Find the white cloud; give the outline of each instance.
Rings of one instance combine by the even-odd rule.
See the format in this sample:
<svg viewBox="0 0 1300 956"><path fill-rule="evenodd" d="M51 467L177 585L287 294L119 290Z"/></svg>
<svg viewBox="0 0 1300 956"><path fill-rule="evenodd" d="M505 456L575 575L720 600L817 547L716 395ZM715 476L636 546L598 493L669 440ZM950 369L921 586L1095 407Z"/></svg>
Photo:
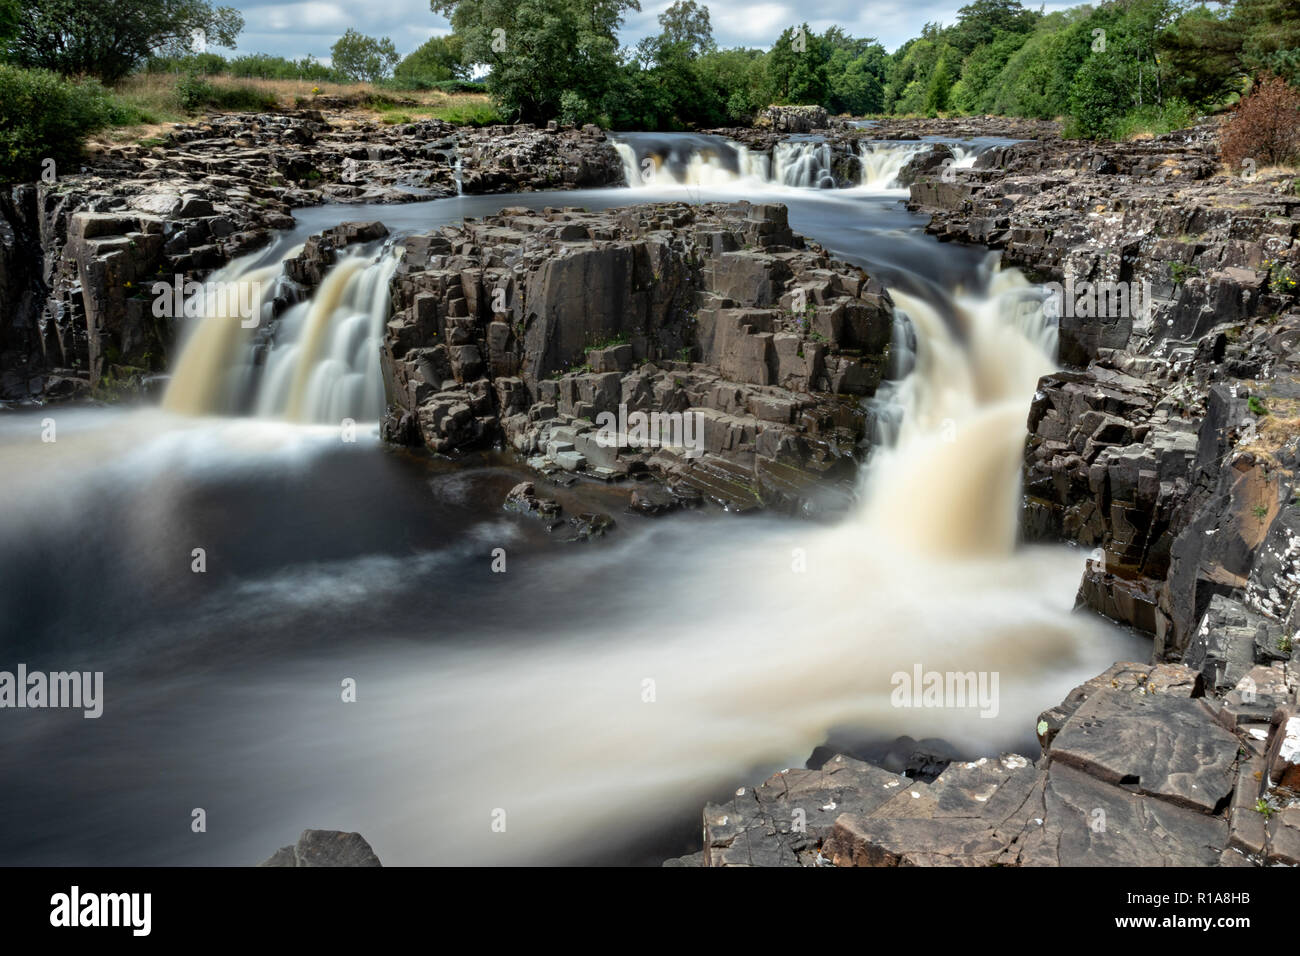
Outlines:
<svg viewBox="0 0 1300 956"><path fill-rule="evenodd" d="M222 0L242 10L247 23L239 39L239 53L262 52L298 58L309 53L324 58L333 42L350 26L369 36L388 36L402 54L409 53L434 34L450 32L447 20L431 11L428 0L302 0L298 2L263 2L259 0ZM966 0L916 0L912 2L865 3L860 0L819 0L814 6L791 2L748 2L744 0L706 0L716 41L722 46L769 47L786 27L805 22L818 33L836 24L851 35L876 37L890 51L919 33L926 22L953 23ZM670 0L643 0L641 12L628 11L619 40L625 47L659 31L657 16L669 6ZM1044 4L1048 12L1076 5L1067 3Z"/></svg>

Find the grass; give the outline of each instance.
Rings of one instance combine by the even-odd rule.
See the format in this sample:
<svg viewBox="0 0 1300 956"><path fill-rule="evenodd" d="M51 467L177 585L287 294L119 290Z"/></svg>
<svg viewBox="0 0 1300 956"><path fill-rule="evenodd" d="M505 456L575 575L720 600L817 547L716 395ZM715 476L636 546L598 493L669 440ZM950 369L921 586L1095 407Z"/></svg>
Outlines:
<svg viewBox="0 0 1300 956"><path fill-rule="evenodd" d="M1255 435L1244 447L1272 464L1280 467L1277 454L1282 448L1290 443L1300 431L1300 399L1270 398L1267 407L1261 399L1251 396L1248 400L1250 411L1259 417L1255 421Z"/></svg>
<svg viewBox="0 0 1300 956"><path fill-rule="evenodd" d="M1117 141L1147 140L1189 127L1197 121L1195 111L1180 101L1173 101L1163 106L1151 106L1139 108L1114 121L1112 128L1112 138Z"/></svg>
<svg viewBox="0 0 1300 956"><path fill-rule="evenodd" d="M187 76L172 74L140 74L126 78L112 90L123 120L94 138L101 143L154 142L172 125L190 122L195 116L210 112L238 112L304 108L319 108L342 113L346 120L361 122L372 118L389 125L435 119L452 123L481 126L503 122L485 93L477 92L446 93L440 90L395 91L380 89L364 83L341 84L306 80L278 80L212 76L199 78L200 90L187 83Z"/></svg>

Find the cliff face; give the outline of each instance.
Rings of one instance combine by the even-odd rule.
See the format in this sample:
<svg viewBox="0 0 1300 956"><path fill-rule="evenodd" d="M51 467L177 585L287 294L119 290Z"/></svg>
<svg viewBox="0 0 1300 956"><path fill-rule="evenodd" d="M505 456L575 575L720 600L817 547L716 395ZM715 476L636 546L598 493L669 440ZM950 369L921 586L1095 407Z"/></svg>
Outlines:
<svg viewBox="0 0 1300 956"><path fill-rule="evenodd" d="M986 151L971 169L943 170L940 147L919 156L908 171L912 209L932 215L928 230L941 239L985 244L1056 288L1063 371L1042 378L1030 409L1024 463L1023 536L1030 540L1070 540L1091 550L1076 602L1154 636L1154 663L1118 663L1042 713L1036 729L1042 754L951 762L919 749L887 769L839 753L804 770L789 770L704 811L704 849L667 865L1260 865L1300 863L1300 600L1300 301L1300 185L1293 171L1265 171L1248 181L1220 173L1212 129L1201 129L1142 142L1106 145L1067 143L1049 137ZM929 121L926 133L956 135L1003 132L965 122Z"/></svg>
<svg viewBox="0 0 1300 956"><path fill-rule="evenodd" d="M596 127L539 129L528 126L464 129L433 120L393 127L331 119L312 109L272 114L220 114L169 131L157 145L113 147L76 172L60 171L55 181L18 185L0 195L0 401L53 400L83 395L98 387L137 388L150 373L165 369L172 338L171 322L153 316L152 282L201 281L215 269L269 241L273 231L293 228L292 209L324 203L402 203L456 194L613 185L623 182L622 163L613 147Z"/></svg>
<svg viewBox="0 0 1300 956"><path fill-rule="evenodd" d="M542 469L583 469L607 477L648 469L731 507L807 505L815 479L827 478L847 492L867 423L858 399L874 392L888 357L893 307L882 287L860 270L837 262L790 231L783 205L669 203L603 212L514 210L409 240L398 272L383 364L392 407L384 428L388 438L449 452L502 438ZM686 414L700 423L698 455L675 448L597 442L597 422L623 414Z"/></svg>
<svg viewBox="0 0 1300 956"><path fill-rule="evenodd" d="M1272 556L1293 537L1296 398L1300 396L1300 310L1295 279L1300 273L1300 197L1293 174L1268 170L1248 180L1220 173L1212 129L1200 129L1143 142L1103 145L1041 141L987 151L971 169L948 177L922 176L911 188L911 208L934 214L928 230L941 238L981 242L1004 250L1004 257L1102 307L1062 309L1060 359L1069 371L1043 379L1029 418L1030 439L1026 452L1026 535L1031 538L1066 538L1099 551L1080 588L1080 602L1155 635L1159 656L1175 660L1186 651L1215 594L1276 619L1279 628L1293 632L1294 579L1279 582ZM1119 291L1130 297L1127 305L1112 298Z"/></svg>

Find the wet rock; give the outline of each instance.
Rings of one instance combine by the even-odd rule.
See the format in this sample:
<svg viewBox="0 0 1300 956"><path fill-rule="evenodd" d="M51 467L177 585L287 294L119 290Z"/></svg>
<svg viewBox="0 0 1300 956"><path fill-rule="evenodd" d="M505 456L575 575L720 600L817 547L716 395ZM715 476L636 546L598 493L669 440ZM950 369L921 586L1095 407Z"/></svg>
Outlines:
<svg viewBox="0 0 1300 956"><path fill-rule="evenodd" d="M428 446L439 452L500 440L547 468L607 480L645 470L735 510L763 507L831 510L848 506L866 424L864 411L850 396L872 394L887 362L893 306L881 286L859 270L837 262L790 231L785 207L777 205L665 203L604 211L514 209L410 239L397 275L382 364L394 403L419 418ZM448 376L464 387L485 387L496 402L474 420L483 427L445 429ZM840 490L839 498L823 495L826 485Z"/></svg>
<svg viewBox="0 0 1300 956"><path fill-rule="evenodd" d="M271 867L378 867L382 865L365 839L358 833L348 833L340 831L305 829L295 845L282 848L259 866Z"/></svg>
<svg viewBox="0 0 1300 956"><path fill-rule="evenodd" d="M1082 703L1056 736L1047 755L1050 761L1080 769L1101 781L1206 813L1214 813L1232 790L1238 738L1220 726L1205 701L1162 695L1147 695L1104 689Z"/></svg>
<svg viewBox="0 0 1300 956"><path fill-rule="evenodd" d="M562 509L558 502L550 499L542 499L536 493L535 485L530 482L522 482L511 489L507 494L504 506L506 510L532 517L547 519L553 519L559 516Z"/></svg>

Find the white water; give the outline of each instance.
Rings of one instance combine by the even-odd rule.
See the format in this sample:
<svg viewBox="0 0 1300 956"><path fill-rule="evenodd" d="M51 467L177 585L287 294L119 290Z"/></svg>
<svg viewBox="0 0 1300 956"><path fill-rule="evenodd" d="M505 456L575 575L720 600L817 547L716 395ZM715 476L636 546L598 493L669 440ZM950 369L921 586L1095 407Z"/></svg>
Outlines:
<svg viewBox="0 0 1300 956"><path fill-rule="evenodd" d="M623 162L625 177L631 188L675 186L704 187L726 187L822 189L835 188L832 148L826 143L809 140L783 141L774 146L771 158L752 152L744 145L716 137L693 136L690 141L697 144L684 162L669 162L675 141L667 136L658 142L646 140L616 141L614 145ZM922 142L901 144L865 142L858 147L861 164L859 186L874 190L897 189L897 174L910 159L933 144ZM953 146L960 167L974 162L974 154Z"/></svg>
<svg viewBox="0 0 1300 956"><path fill-rule="evenodd" d="M274 323L272 345L263 365L257 363L253 350L257 330L208 300L199 304L163 399L164 409L190 415L252 412L258 416L307 423L377 420L385 407L379 354L389 306L388 285L398 263L399 252L389 251L375 259L349 255L334 264L310 299L293 305ZM217 272L209 286L234 283L254 285L259 327L272 325L270 301L274 296L274 283L282 280L283 258L278 265L251 267L257 256L250 256ZM298 247L285 254L284 260L299 253Z"/></svg>
<svg viewBox="0 0 1300 956"><path fill-rule="evenodd" d="M247 832L249 861L288 841L305 825L361 830L390 864L546 861L583 844L610 842L661 821L666 806L718 781L749 785L786 766L799 766L832 729L847 729L879 738L940 736L973 754L1029 737L1038 711L1131 650L1109 627L1070 613L1083 559L1065 548L1014 548L1020 457L1028 407L1038 376L1051 369L1056 334L1038 311L1019 308L1033 292L1015 272L1003 272L951 297L952 326L928 303L894 292L900 313L895 361L911 374L882 395L896 413L895 445L875 457L858 512L834 527L760 520L746 524L665 520L637 534L625 530L601 548L550 556L549 583L567 598L530 624L527 642L456 649L388 645L344 659L295 659L292 676L252 677L226 719L243 750L220 755L240 768L270 767L258 797L284 807L273 832ZM190 414L250 408L266 418L332 422L378 398L378 349L393 259L343 260L313 297L282 315L265 365L250 361L254 333L216 313L205 316L182 353L166 405ZM131 487L147 471L183 505L184 476L238 462L256 470L263 442L270 471L287 467L280 444L301 431L303 461L336 444L334 434L266 422L172 423L151 412L116 440L94 428L61 436L57 458L35 448L30 455L57 471L91 472L98 442L118 451L111 480ZM319 562L310 554L278 575L214 584L195 620L290 621L294 604L327 605L339 619L417 589L437 591L440 554L399 559L364 556ZM919 664L927 671L993 671L999 675L998 717L984 720L975 711L898 709L890 704L891 676ZM759 178L747 159L732 174L719 157L699 156L678 181ZM353 710L337 704L338 675L361 673L361 704ZM227 280L271 282L279 267L257 271L244 264L231 267ZM880 166L866 184L884 181L909 145ZM813 178L813 164L792 155L791 178ZM277 702L306 685L312 704L292 707ZM148 508L165 509L170 499L151 488ZM490 829L497 809L508 814L505 834ZM806 573L791 567L796 548L806 557ZM655 701L643 700L646 679L654 680ZM456 620L428 623L452 635ZM33 463L28 489L44 486ZM141 536L162 522L140 520Z"/></svg>
<svg viewBox="0 0 1300 956"><path fill-rule="evenodd" d="M1081 559L1067 548L1015 549L1019 464L1027 410L1038 376L1051 369L1054 329L1019 307L1029 289L1017 273L995 273L985 292L953 296L961 331L953 331L923 302L900 296L900 306L918 329L915 372L894 396L904 412L898 445L874 463L863 507L838 526L778 525L754 533L705 525L684 538L673 524L658 525L649 540L617 541L605 552L578 555L563 581L584 579L583 565L636 567L648 551L655 555L653 576L629 572L622 593L574 593L573 625L542 628L524 650L438 652L372 677L371 698L384 733L419 744L428 761L374 780L370 839L396 862L476 863L542 861L606 832L628 832L705 781L721 778L752 785L782 767L799 765L832 728L848 728L880 738L941 736L974 755L1029 736L1037 713L1114 660L1130 656L1129 646L1105 625L1071 613ZM996 672L1000 688L997 718L985 720L972 711L899 709L891 704L892 675L920 664L926 671ZM506 833L489 828L496 810L507 812ZM796 548L807 557L806 574L791 567ZM654 682L654 702L644 700L647 679Z"/></svg>

